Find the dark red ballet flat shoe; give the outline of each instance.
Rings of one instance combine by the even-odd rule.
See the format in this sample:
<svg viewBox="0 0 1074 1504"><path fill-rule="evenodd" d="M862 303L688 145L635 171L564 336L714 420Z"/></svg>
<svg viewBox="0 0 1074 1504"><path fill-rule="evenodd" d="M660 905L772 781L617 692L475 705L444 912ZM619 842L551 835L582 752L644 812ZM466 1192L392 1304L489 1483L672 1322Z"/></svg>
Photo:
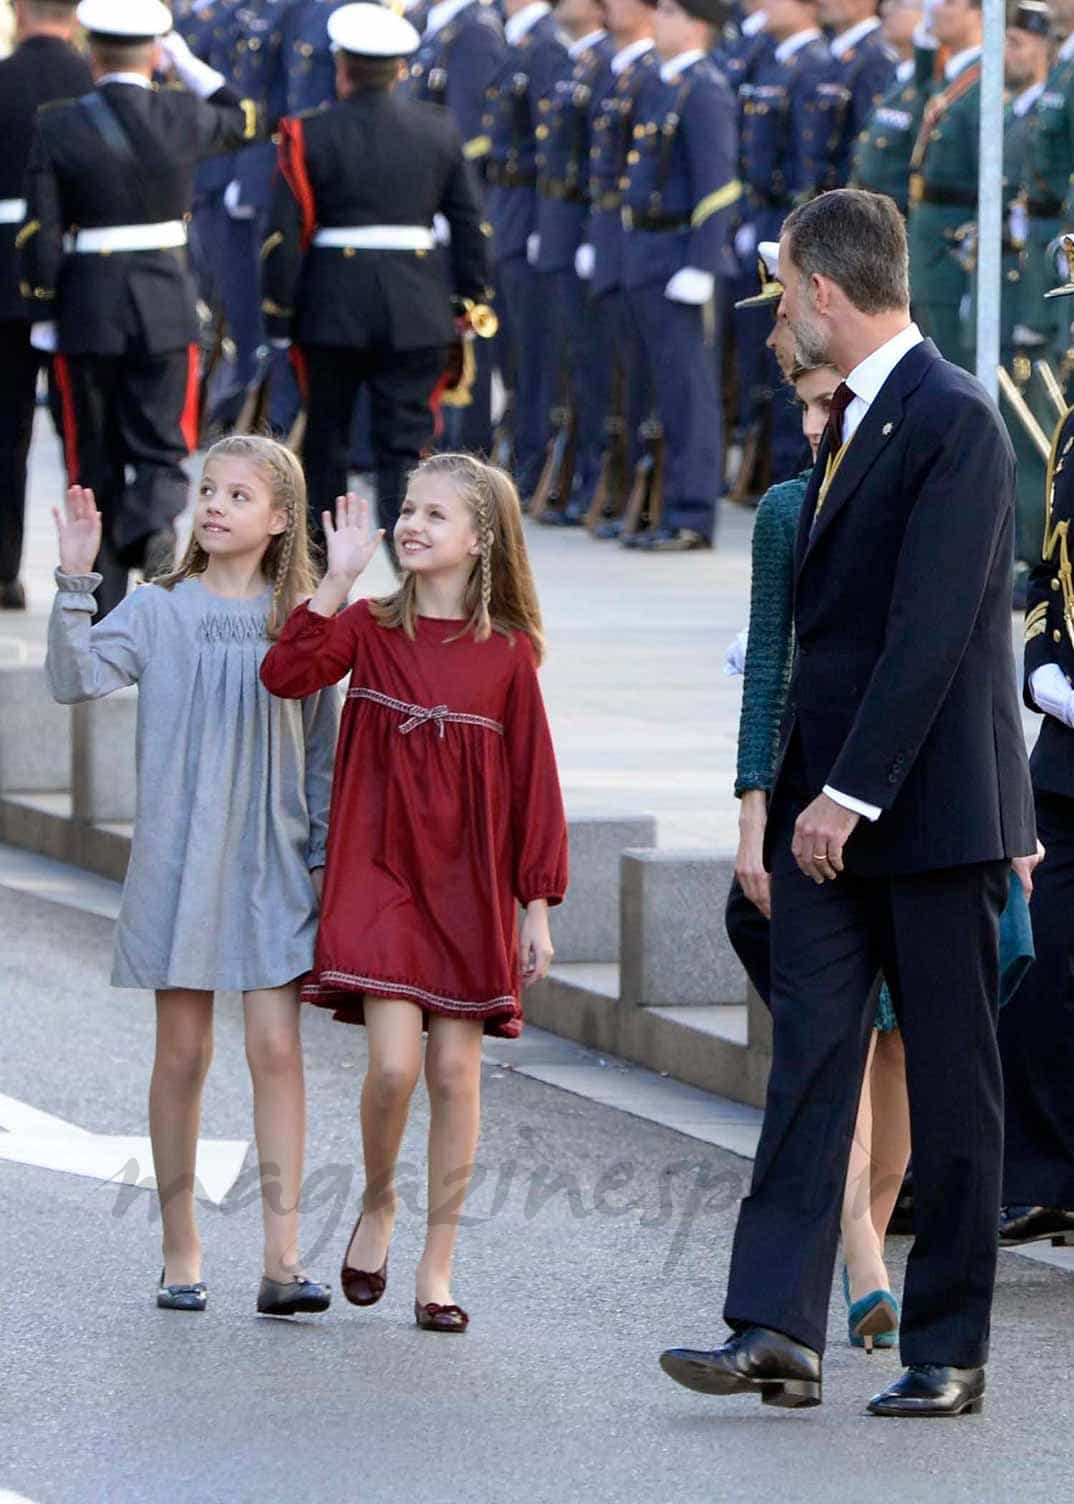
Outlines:
<svg viewBox="0 0 1074 1504"><path fill-rule="evenodd" d="M415 1299L415 1317L418 1327L423 1330L447 1333L461 1333L466 1331L469 1323L469 1316L462 1308L455 1304L443 1305L432 1303L424 1305Z"/></svg>
<svg viewBox="0 0 1074 1504"><path fill-rule="evenodd" d="M345 1254L340 1276L342 1292L347 1301L355 1306L364 1307L375 1305L382 1297L386 1289L388 1269L388 1254L385 1255L384 1262L379 1271L365 1271L350 1267L347 1263ZM348 1251L357 1232L361 1219L360 1214L348 1242Z"/></svg>

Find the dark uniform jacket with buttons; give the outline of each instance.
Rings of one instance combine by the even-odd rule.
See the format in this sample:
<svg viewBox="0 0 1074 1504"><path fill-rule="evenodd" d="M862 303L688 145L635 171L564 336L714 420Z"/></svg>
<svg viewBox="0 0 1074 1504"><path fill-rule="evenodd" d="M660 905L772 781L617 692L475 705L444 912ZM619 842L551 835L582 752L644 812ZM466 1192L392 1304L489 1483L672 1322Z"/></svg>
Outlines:
<svg viewBox="0 0 1074 1504"><path fill-rule="evenodd" d="M589 218L585 233L594 250L594 271L590 286L592 296L602 296L622 286L624 232L621 215L627 158L634 146L638 124L646 110L648 91L663 92L656 49L649 49L616 74L609 69L604 88L594 89L590 137Z"/></svg>
<svg viewBox="0 0 1074 1504"><path fill-rule="evenodd" d="M583 51L574 62L570 76L558 80L537 128L539 270L551 272L573 269L576 250L585 238L589 207L591 118L593 99L607 87L614 44L605 36Z"/></svg>
<svg viewBox="0 0 1074 1504"><path fill-rule="evenodd" d="M874 110L893 84L897 56L884 40L880 29L875 29L840 57L830 53L828 74L817 89L809 112L810 128L815 129L818 146L815 190L821 192L844 186L848 182L854 146Z"/></svg>
<svg viewBox="0 0 1074 1504"><path fill-rule="evenodd" d="M537 148L536 129L541 115L540 104L549 98L557 80L570 73L570 59L552 14L542 16L517 45L509 46L502 69L487 93L484 126L491 140L486 169L489 186L489 215L494 228L493 255L497 262L525 255L528 237L535 232L537 217Z"/></svg>
<svg viewBox="0 0 1074 1504"><path fill-rule="evenodd" d="M846 867L862 875L906 874L1014 857L1035 850L1035 824L1012 652L1010 605L1014 515L1014 459L1007 433L982 388L926 341L909 351L890 374L842 457L819 514L815 510L829 452L826 436L802 507L796 550L795 624L797 644L774 799L798 776L812 798L826 785L882 809L875 824L862 819L845 848Z"/></svg>
<svg viewBox="0 0 1074 1504"><path fill-rule="evenodd" d="M0 137L5 145L0 157L0 200L17 200L25 198L25 180L38 107L51 101L82 95L92 88L92 76L86 62L72 47L56 37L38 36L24 41L11 56L0 61ZM17 222L0 224L0 320L29 317L34 311L20 294L16 250Z"/></svg>
<svg viewBox="0 0 1074 1504"><path fill-rule="evenodd" d="M623 191L623 286L628 289L665 281L687 266L718 276L733 271L728 244L733 211L743 192L738 176L737 108L727 84L708 59L699 59L658 90L649 90L635 124L635 143L628 155Z"/></svg>
<svg viewBox="0 0 1074 1504"><path fill-rule="evenodd" d="M1038 711L1030 685L1031 674L1046 664L1056 663L1069 683L1074 683L1074 539L1070 535L1074 527L1074 408L1058 424L1053 441L1046 496L1046 521L1043 558L1030 575L1025 623L1024 696L1027 706ZM1038 790L1074 798L1074 730L1051 715L1045 714L1031 760L1033 783Z"/></svg>
<svg viewBox="0 0 1074 1504"><path fill-rule="evenodd" d="M281 28L281 50L285 72L286 114L294 116L335 100L335 62L327 27L328 19L335 10L351 0L298 0L284 15Z"/></svg>
<svg viewBox="0 0 1074 1504"><path fill-rule="evenodd" d="M871 114L855 145L849 185L892 197L905 217L908 206L910 162L930 89L933 51L920 48L915 58L915 72L905 80L895 82Z"/></svg>
<svg viewBox="0 0 1074 1504"><path fill-rule="evenodd" d="M185 249L101 254L64 253L64 234L80 229L157 224L185 219L190 212L195 168L202 157L235 149L258 135L256 109L224 86L207 101L183 90L149 88L109 82L99 90L131 152L121 153L102 135L84 99L47 106L39 113L27 177L28 222L20 234L21 276L35 302L37 318L58 318L60 350L68 354L120 354L136 339L152 354L185 348L197 339L195 297Z"/></svg>
<svg viewBox="0 0 1074 1504"><path fill-rule="evenodd" d="M486 114L486 92L502 72L507 51L501 23L492 5L473 0L431 36L426 36L411 61L408 78L400 88L410 97L447 108L461 131L466 159L480 165L487 159L493 142L482 117Z"/></svg>
<svg viewBox="0 0 1074 1504"><path fill-rule="evenodd" d="M740 89L741 121L741 165L748 191L742 213L756 228L758 240L777 240L783 220L797 201L809 195L817 173L816 156L818 137L808 118L809 106L830 62L826 44L819 37L799 47L791 56L781 61L773 50L762 56L753 73Z"/></svg>
<svg viewBox="0 0 1074 1504"><path fill-rule="evenodd" d="M396 90L365 90L319 112L281 122L280 162L267 237L262 252L264 311L270 336L292 336L301 344L359 348L380 344L400 351L450 345L455 333L451 295L482 301L489 297L488 261L479 192L456 125L444 109L405 98ZM316 229L413 226L429 230L437 213L445 216L451 231L449 262L436 252L319 247L311 243Z"/></svg>

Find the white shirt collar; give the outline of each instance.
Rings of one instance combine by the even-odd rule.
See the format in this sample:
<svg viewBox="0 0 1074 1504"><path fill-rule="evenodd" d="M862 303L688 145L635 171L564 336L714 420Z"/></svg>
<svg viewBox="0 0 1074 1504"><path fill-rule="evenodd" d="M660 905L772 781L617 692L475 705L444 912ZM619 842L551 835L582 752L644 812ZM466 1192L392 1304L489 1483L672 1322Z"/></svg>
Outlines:
<svg viewBox="0 0 1074 1504"><path fill-rule="evenodd" d="M606 33L603 29L597 29L569 44L568 49L568 54L572 60L576 60L582 53L595 46L605 37Z"/></svg>
<svg viewBox="0 0 1074 1504"><path fill-rule="evenodd" d="M789 61L798 51L811 42L820 38L822 34L818 28L808 28L780 42L775 49L775 57L781 64Z"/></svg>
<svg viewBox="0 0 1074 1504"><path fill-rule="evenodd" d="M873 402L896 366L910 350L922 342L923 337L916 323L912 322L858 364L844 379L855 397L865 404L866 410Z"/></svg>
<svg viewBox="0 0 1074 1504"><path fill-rule="evenodd" d="M977 45L963 50L951 56L947 61L944 68L944 74L946 82L952 82L968 67L978 60L981 55L981 47Z"/></svg>
<svg viewBox="0 0 1074 1504"><path fill-rule="evenodd" d="M128 72L113 72L101 76L96 82L98 87L107 83L115 83L136 86L145 89L152 89L152 82L142 74Z"/></svg>
<svg viewBox="0 0 1074 1504"><path fill-rule="evenodd" d="M685 71L706 56L704 49L693 49L682 53L662 64L660 71L661 80L666 83L671 83L678 79Z"/></svg>
<svg viewBox="0 0 1074 1504"><path fill-rule="evenodd" d="M763 9L758 9L745 17L741 25L741 34L748 38L752 38L764 30L767 23L767 17Z"/></svg>
<svg viewBox="0 0 1074 1504"><path fill-rule="evenodd" d="M447 25L474 0L439 0L429 10L424 33L425 37L433 36Z"/></svg>
<svg viewBox="0 0 1074 1504"><path fill-rule="evenodd" d="M1074 55L1074 32L1063 42L1058 51L1057 60L1062 61L1069 61Z"/></svg>
<svg viewBox="0 0 1074 1504"><path fill-rule="evenodd" d="M508 44L514 46L519 44L538 22L551 12L551 5L545 0L532 0L529 4L506 20L504 30Z"/></svg>
<svg viewBox="0 0 1074 1504"><path fill-rule="evenodd" d="M911 58L900 61L897 65L896 70L896 81L901 84L908 82L913 78L915 71L915 60Z"/></svg>
<svg viewBox="0 0 1074 1504"><path fill-rule="evenodd" d="M867 36L880 27L881 23L878 17L873 16L862 21L849 28L832 39L830 43L830 52L838 59L842 59L846 53Z"/></svg>
<svg viewBox="0 0 1074 1504"><path fill-rule="evenodd" d="M654 44L651 38L642 38L626 46L613 56L610 66L613 74L618 75L644 54L652 50Z"/></svg>
<svg viewBox="0 0 1074 1504"><path fill-rule="evenodd" d="M1011 107L1014 114L1020 118L1027 114L1043 92L1045 84L1041 82L1030 86L1015 97L1012 101Z"/></svg>

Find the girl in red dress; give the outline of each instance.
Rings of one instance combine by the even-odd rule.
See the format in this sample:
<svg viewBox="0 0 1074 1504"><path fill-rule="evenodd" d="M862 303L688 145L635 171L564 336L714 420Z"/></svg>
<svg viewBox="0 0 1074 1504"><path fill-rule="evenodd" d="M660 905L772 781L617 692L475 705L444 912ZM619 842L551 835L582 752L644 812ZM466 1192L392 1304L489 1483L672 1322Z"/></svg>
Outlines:
<svg viewBox="0 0 1074 1504"><path fill-rule="evenodd" d="M553 958L547 910L563 898L567 881L566 827L552 744L537 679L543 646L540 612L525 547L518 494L506 473L465 455L437 455L413 473L393 537L404 580L395 595L340 609L383 536L369 537L367 504L350 495L337 501L336 520L324 513L328 571L312 599L295 611L262 665L262 681L273 694L297 698L352 675L338 744L323 902L315 963L302 996L367 1029L369 1063L360 1103L366 1182L362 1206L340 1273L344 1294L354 1305L373 1305L383 1294L396 1211L395 1165L421 1063L421 1031L428 1030L425 1071L430 1101L427 1236L416 1279L415 1319L426 1330L463 1332L469 1317L451 1298L451 1270L458 1220L477 1146L482 1033L515 1038L522 1027L520 990L544 977Z"/></svg>

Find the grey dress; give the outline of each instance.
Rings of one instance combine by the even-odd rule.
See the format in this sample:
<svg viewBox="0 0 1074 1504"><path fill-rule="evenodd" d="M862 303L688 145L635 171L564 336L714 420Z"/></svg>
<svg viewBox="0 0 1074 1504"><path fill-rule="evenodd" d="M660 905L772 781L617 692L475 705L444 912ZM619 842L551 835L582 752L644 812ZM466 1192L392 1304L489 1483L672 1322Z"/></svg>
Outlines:
<svg viewBox="0 0 1074 1504"><path fill-rule="evenodd" d="M309 870L323 866L339 705L335 689L293 702L272 698L259 681L259 667L269 645L265 631L270 594L246 601L218 598L194 576L167 590L150 584L137 589L98 625L90 626L97 575L77 577L56 573L58 589L50 621L46 675L53 698L68 704L98 698L126 685L138 683L136 820L129 865L116 932L112 985L149 989L249 990L283 985L309 971L312 962L318 912Z"/></svg>

